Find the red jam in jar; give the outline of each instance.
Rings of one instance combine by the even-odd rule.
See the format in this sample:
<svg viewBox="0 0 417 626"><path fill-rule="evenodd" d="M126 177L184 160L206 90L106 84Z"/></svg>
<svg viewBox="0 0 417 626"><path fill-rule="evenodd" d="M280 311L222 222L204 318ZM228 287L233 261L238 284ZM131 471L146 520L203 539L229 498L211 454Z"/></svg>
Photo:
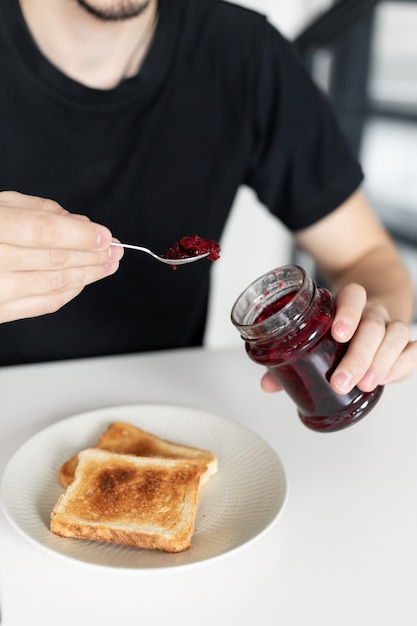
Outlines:
<svg viewBox="0 0 417 626"><path fill-rule="evenodd" d="M348 344L337 343L331 336L331 325L335 307L333 297L327 289L318 286L301 266L287 265L267 273L255 281L239 296L232 309L232 321L245 341L247 353L252 360L267 367L296 404L300 418L306 426L316 431L327 432L339 430L355 423L365 416L374 407L384 388L379 386L370 392L363 392L356 387L346 394L338 394L330 387L330 377L347 350Z"/></svg>

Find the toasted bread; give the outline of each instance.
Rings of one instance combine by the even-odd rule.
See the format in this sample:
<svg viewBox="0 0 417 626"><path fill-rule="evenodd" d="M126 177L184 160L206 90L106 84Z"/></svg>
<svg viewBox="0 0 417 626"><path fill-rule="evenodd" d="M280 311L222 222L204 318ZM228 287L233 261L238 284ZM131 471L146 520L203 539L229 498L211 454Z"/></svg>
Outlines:
<svg viewBox="0 0 417 626"><path fill-rule="evenodd" d="M145 457L108 452L94 447L79 453L74 479L68 488L59 498L51 514L50 528L53 533L65 537L75 537L94 541L115 543L139 548L156 549L172 552L180 552L190 547L194 528L202 473L207 470L204 461Z"/></svg>
<svg viewBox="0 0 417 626"><path fill-rule="evenodd" d="M162 439L135 426L124 422L113 422L100 437L95 447L109 451L124 454L132 454L137 456L148 457L178 458L202 460L206 462L207 470L201 477L202 483L206 482L210 476L217 472L217 457L211 452L206 450L178 444ZM59 482L63 487L67 487L73 479L78 460L78 455L74 455L63 464L59 471Z"/></svg>

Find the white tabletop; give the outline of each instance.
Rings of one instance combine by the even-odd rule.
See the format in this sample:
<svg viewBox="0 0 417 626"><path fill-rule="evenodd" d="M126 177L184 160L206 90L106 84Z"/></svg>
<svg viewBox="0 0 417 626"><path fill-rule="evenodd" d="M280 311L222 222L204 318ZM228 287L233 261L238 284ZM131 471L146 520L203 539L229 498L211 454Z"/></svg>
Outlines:
<svg viewBox="0 0 417 626"><path fill-rule="evenodd" d="M33 434L56 421L90 409L124 404L155 403L190 406L243 423L269 442L285 466L289 490L287 505L276 523L262 537L243 550L193 569L175 570L160 573L120 575L111 570L95 571L70 561L64 561L28 542L0 514L0 601L4 626L91 624L105 626L126 623L143 623L155 626L174 622L186 626L249 624L296 626L415 626L417 622L417 418L415 406L416 377L388 386L375 410L357 425L339 433L319 434L308 430L300 423L293 405L285 394L265 394L258 383L263 370L248 359L242 346L221 350L199 349L6 368L0 369L1 411L0 473L15 450Z"/></svg>

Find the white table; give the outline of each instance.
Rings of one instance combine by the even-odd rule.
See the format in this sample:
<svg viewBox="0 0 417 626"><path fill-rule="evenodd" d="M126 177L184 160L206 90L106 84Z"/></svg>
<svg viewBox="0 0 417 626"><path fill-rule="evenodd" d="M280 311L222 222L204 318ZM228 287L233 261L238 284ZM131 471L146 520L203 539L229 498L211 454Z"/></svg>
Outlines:
<svg viewBox="0 0 417 626"><path fill-rule="evenodd" d="M416 377L388 386L375 410L357 425L338 433L320 434L309 431L298 419L293 404L284 393L265 394L258 383L263 370L248 359L242 347L219 350L199 349L6 368L0 369L1 415L0 472L15 450L32 434L56 421L86 410L119 404L164 403L189 406L216 413L250 427L269 442L285 465L289 488L288 502L279 520L260 539L233 555L193 569L171 570L163 574L120 575L111 571L96 571L56 558L28 542L0 515L0 599L4 626L52 626L136 624L199 626L239 624L277 626L415 626L417 622L417 448Z"/></svg>

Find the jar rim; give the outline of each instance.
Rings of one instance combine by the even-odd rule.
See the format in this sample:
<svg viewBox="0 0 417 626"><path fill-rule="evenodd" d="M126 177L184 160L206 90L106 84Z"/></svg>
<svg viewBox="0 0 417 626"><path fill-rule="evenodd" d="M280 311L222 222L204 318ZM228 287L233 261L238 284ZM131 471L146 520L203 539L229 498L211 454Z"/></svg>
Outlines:
<svg viewBox="0 0 417 626"><path fill-rule="evenodd" d="M314 288L313 282L302 266L289 264L274 269L262 275L252 282L237 298L232 308L231 315L231 321L240 332L244 339L255 339L267 336L281 334L291 324L296 323L311 301ZM256 320L266 307L289 293L294 293L294 297L280 309L264 319L257 322Z"/></svg>

